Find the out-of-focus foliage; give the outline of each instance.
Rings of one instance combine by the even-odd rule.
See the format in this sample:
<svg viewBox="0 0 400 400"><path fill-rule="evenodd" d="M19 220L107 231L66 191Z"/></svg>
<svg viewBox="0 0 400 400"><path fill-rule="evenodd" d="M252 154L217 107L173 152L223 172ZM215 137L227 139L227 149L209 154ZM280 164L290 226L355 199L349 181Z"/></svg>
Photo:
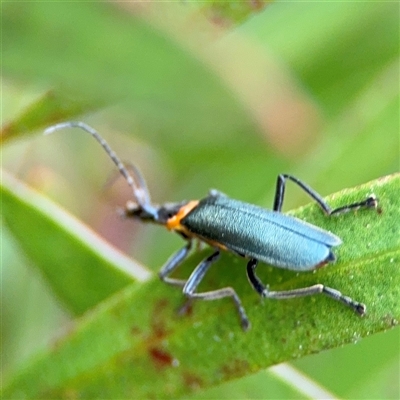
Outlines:
<svg viewBox="0 0 400 400"><path fill-rule="evenodd" d="M124 160L133 161L145 173L155 202L203 197L209 188L216 188L234 197L270 207L277 174L284 171L297 175L324 195L398 171L399 161L399 4L395 3L317 3L277 2L250 13L246 19L233 2L222 6L226 23L218 24L209 12L216 9L182 3L123 3L111 4L53 2L2 3L2 167L62 205L110 241L155 271L182 242L177 238L159 229L120 220L114 211L131 196L123 182L101 189L112 173L112 165L93 140L76 130L44 137L39 134L44 127L62 119L83 119L97 128ZM11 212L2 231L2 309L3 371L10 378L17 365L26 365L27 357L48 346L49 340L67 326L65 314L38 271L38 261L24 247L22 239L24 218L19 215L13 228ZM295 365L337 396L354 398L398 398L398 330L364 339L360 343L298 360ZM273 380L266 389L263 373L226 384L217 392L200 392L199 397L259 397L300 396L298 386L294 392ZM231 305L217 302L198 305L194 310L196 316L227 308ZM285 206L291 208L307 201L297 189L288 188ZM232 279L247 288L242 264L233 260ZM26 225L26 234L42 237L46 224ZM192 390L202 386L193 373L185 381ZM244 366L234 362L224 374L228 379ZM233 314L228 325L220 325L219 330L238 328ZM56 254L57 239L49 237L49 254ZM279 273L272 269L267 279L272 284L280 279ZM398 259L393 270L393 282L399 277ZM23 203L26 212L32 204L28 196ZM63 262L53 271L69 269ZM252 299L259 310L256 294L249 292ZM256 332L252 332L252 346L256 345ZM183 320L184 330L191 322ZM98 294L88 293L90 300ZM282 274L287 280L294 275Z"/></svg>

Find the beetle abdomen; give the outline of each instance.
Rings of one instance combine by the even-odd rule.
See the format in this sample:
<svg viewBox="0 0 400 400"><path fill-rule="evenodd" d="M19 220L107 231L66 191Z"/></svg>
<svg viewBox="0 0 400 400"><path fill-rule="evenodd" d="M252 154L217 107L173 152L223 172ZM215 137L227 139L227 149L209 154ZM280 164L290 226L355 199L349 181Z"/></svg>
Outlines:
<svg viewBox="0 0 400 400"><path fill-rule="evenodd" d="M296 270L310 270L322 263L334 259L330 248L340 244L341 240L331 233L292 217L222 196L210 196L198 202L200 203L181 220L181 224L185 226L188 230L206 241L218 243L232 251L267 263L282 268Z"/></svg>

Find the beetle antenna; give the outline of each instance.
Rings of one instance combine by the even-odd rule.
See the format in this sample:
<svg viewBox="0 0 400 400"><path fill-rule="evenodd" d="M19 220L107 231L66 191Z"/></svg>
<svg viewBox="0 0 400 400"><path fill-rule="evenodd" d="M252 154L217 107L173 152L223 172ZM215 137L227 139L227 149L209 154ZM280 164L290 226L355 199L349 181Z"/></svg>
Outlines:
<svg viewBox="0 0 400 400"><path fill-rule="evenodd" d="M142 208L149 208L150 204L150 198L146 183L143 177L135 165L131 165L134 175L137 180L137 183L135 180L117 155L95 129L85 123L78 121L68 121L62 123L56 124L45 129L44 134L50 134L56 131L66 128L79 128L91 134L100 144L117 167L120 172L126 180L128 184L132 189L135 200Z"/></svg>

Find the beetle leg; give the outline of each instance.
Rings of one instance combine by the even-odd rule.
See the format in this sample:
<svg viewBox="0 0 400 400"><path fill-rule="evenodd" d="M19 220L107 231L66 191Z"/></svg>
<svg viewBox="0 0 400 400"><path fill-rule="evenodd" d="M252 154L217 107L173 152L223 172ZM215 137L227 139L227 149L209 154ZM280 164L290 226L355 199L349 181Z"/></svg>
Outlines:
<svg viewBox="0 0 400 400"><path fill-rule="evenodd" d="M360 208L376 208L378 204L377 198L373 195L369 196L365 200L347 205L339 207L335 209L331 209L330 207L319 194L306 184L295 177L291 175L287 174L278 174L275 196L273 210L279 212L281 211L283 203L284 197L286 180L288 179L297 184L301 188L313 199L314 199L324 212L328 215L335 215L348 212L357 210Z"/></svg>
<svg viewBox="0 0 400 400"><path fill-rule="evenodd" d="M233 300L238 311L240 317L243 330L246 330L250 328L250 323L248 319L239 297L233 288L227 287L216 290L198 293L195 292L198 286L204 277L211 265L219 258L220 253L219 249L200 263L191 274L183 289L183 293L190 299L214 300L226 297L231 297Z"/></svg>
<svg viewBox="0 0 400 400"><path fill-rule="evenodd" d="M378 206L378 200L375 195L371 195L364 200L360 202L353 203L349 205L342 206L330 211L329 215L336 215L358 210L360 208L377 208Z"/></svg>
<svg viewBox="0 0 400 400"><path fill-rule="evenodd" d="M192 241L188 241L185 247L182 248L170 257L170 258L166 263L161 269L159 273L159 276L161 280L171 285L177 286L184 287L186 283L186 280L171 278L168 277L172 272L178 268L187 256L191 249L192 245Z"/></svg>
<svg viewBox="0 0 400 400"><path fill-rule="evenodd" d="M343 303L362 316L366 313L366 307L365 305L354 300L335 289L320 284L316 284L308 287L284 291L269 291L268 287L265 286L256 275L255 272L258 262L256 259L251 259L247 266L247 275L250 282L255 291L260 294L261 297L276 299L287 299L312 295L322 293L334 299Z"/></svg>

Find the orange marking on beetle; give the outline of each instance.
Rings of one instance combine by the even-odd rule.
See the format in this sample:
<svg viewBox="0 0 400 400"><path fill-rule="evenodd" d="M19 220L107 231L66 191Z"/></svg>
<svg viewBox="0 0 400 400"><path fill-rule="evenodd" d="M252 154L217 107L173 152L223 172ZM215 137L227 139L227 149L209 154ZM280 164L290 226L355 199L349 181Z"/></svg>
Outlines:
<svg viewBox="0 0 400 400"><path fill-rule="evenodd" d="M171 230L182 231L186 231L186 229L180 223L183 218L199 204L199 200L195 200L189 202L185 205L180 208L177 214L170 218L168 220L166 224L167 229Z"/></svg>
<svg viewBox="0 0 400 400"><path fill-rule="evenodd" d="M210 246L215 248L219 248L225 251L229 251L229 249L224 245L216 241L210 240L204 239L206 238L201 238L201 240L205 242L210 245Z"/></svg>

